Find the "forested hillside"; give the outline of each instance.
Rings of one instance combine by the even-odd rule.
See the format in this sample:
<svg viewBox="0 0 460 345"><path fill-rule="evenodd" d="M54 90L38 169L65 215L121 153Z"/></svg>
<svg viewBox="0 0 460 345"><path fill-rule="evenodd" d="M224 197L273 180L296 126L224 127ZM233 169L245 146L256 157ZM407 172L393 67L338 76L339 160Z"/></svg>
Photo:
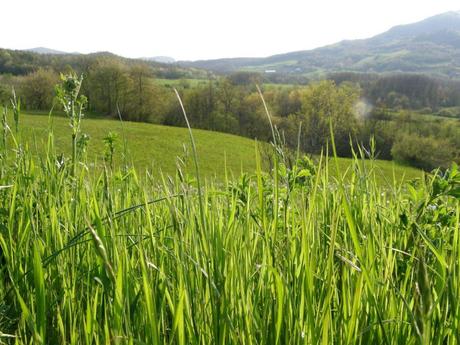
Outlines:
<svg viewBox="0 0 460 345"><path fill-rule="evenodd" d="M182 65L186 66L209 69L213 71L226 73L239 70L246 70L264 72L268 70L282 74L305 75L312 77L324 77L327 73L344 71L390 73L400 72L409 73L423 73L450 78L460 78L460 12L448 12L425 19L420 22L395 27L386 32L368 39L344 41L312 50L286 53L263 58L245 58L206 60L190 62L183 61Z"/></svg>

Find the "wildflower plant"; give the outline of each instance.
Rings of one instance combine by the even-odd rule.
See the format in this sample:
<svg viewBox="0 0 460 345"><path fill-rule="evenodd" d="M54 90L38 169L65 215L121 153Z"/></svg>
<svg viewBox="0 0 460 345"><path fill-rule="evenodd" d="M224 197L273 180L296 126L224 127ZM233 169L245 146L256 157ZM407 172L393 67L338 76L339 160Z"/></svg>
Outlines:
<svg viewBox="0 0 460 345"><path fill-rule="evenodd" d="M115 151L115 145L118 139L118 133L110 131L103 139L104 145L105 145L105 149L104 160L109 164L110 168L113 168L113 159Z"/></svg>
<svg viewBox="0 0 460 345"><path fill-rule="evenodd" d="M81 160L85 158L87 153L87 148L90 140L90 136L88 134L84 133L82 133L79 137L77 141L77 155Z"/></svg>
<svg viewBox="0 0 460 345"><path fill-rule="evenodd" d="M56 88L57 99L62 106L65 113L68 117L70 121L70 126L72 130L72 174L74 177L76 173L77 155L77 147L78 137L81 131L81 121L84 115L84 111L87 104L87 98L80 94L81 84L82 86L83 76L78 77L74 72L66 75L61 74L61 83Z"/></svg>
<svg viewBox="0 0 460 345"><path fill-rule="evenodd" d="M6 150L7 140L8 127L7 120L7 109L8 108L4 107L2 113L2 118L1 122L2 126L2 141L3 149Z"/></svg>
<svg viewBox="0 0 460 345"><path fill-rule="evenodd" d="M11 102L13 114L13 118L15 123L15 130L17 134L19 130L19 121L21 106L21 102L19 98L17 98L14 88L12 90L12 97Z"/></svg>

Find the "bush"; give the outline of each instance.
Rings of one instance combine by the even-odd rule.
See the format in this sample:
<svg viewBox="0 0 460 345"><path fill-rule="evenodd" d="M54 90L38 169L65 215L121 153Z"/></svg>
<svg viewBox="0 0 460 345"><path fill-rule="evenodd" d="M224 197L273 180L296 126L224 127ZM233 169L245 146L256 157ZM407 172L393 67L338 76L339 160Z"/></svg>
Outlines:
<svg viewBox="0 0 460 345"><path fill-rule="evenodd" d="M438 111L436 115L444 117L448 117L452 118L456 117L456 114L452 111L448 109L440 109L442 110Z"/></svg>
<svg viewBox="0 0 460 345"><path fill-rule="evenodd" d="M417 112L420 114L431 114L433 113L433 109L430 107L426 107L419 109Z"/></svg>
<svg viewBox="0 0 460 345"><path fill-rule="evenodd" d="M52 107L55 94L54 87L59 80L57 72L47 69L40 69L30 74L23 79L20 85L19 95L20 95L24 105L27 109L38 110L48 110Z"/></svg>
<svg viewBox="0 0 460 345"><path fill-rule="evenodd" d="M447 168L458 156L449 140L443 139L436 139L432 137L425 137L415 134L404 133L398 135L391 150L394 159L401 162L426 170L431 170L438 167Z"/></svg>

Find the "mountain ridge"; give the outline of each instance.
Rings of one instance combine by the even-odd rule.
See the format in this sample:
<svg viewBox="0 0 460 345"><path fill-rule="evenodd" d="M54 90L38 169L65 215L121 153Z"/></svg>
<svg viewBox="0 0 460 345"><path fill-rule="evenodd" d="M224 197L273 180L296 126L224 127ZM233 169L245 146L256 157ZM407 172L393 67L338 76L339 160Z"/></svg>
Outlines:
<svg viewBox="0 0 460 345"><path fill-rule="evenodd" d="M284 74L298 74L312 76L318 76L333 72L343 72L343 71L380 73L393 72L425 73L452 78L460 78L460 11L451 11L430 17L416 23L394 26L387 31L366 39L350 40L345 40L329 45L310 50L302 50L262 57L225 58L221 59L190 61L178 61L183 66L208 69L218 73L228 73L242 70L258 72L273 71Z"/></svg>
<svg viewBox="0 0 460 345"><path fill-rule="evenodd" d="M39 46L41 47L36 47L27 49L23 49L23 51L30 52L32 52L45 55L47 54L50 55L66 55L73 54L71 55L81 54L76 52L71 53L63 51L53 49L45 47Z"/></svg>
<svg viewBox="0 0 460 345"><path fill-rule="evenodd" d="M92 52L87 54L83 54L78 52L68 52L54 49L46 47L41 46L27 49L23 49L20 51L30 52L45 55L91 55L104 54L117 55L110 52L102 51ZM161 56L142 57L136 59L151 62L156 62L168 64L175 63L176 61L173 57L167 56L159 55Z"/></svg>
<svg viewBox="0 0 460 345"><path fill-rule="evenodd" d="M145 57L138 59L144 61L155 62L208 70L218 73L230 73L238 71L248 71L262 73L271 73L319 78L331 73L344 72L373 73L421 73L450 78L460 79L460 11L451 11L432 16L418 22L395 26L384 32L369 38L353 40L343 40L339 42L310 50L302 50L278 54L266 57L251 57L229 58L189 61L175 61L172 57L164 56ZM36 47L25 51L51 55L67 55L80 53L69 53L44 47Z"/></svg>

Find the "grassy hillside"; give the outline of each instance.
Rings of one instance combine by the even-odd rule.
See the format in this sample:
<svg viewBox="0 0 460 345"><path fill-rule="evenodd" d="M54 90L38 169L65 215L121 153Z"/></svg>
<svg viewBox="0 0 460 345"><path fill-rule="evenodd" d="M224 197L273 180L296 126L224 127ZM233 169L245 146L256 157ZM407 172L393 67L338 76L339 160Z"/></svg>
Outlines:
<svg viewBox="0 0 460 345"><path fill-rule="evenodd" d="M82 131L90 136L88 147L88 157L90 162L96 161L102 164L104 149L103 139L110 131L118 133L119 137L116 145L115 160L118 164L124 157L124 137L127 145L127 158L140 170L148 168L155 174L159 175L160 171L169 174L174 173L178 156L184 157L184 146L188 152L187 163L192 164L192 158L190 149L188 131L183 128L172 127L141 123L123 122L107 119L96 119L88 118L83 121ZM238 174L242 171L247 172L254 172L256 167L255 160L256 141L241 137L222 133L200 130L193 130L196 141L201 172L206 176L214 176L223 177L225 173L225 165L230 173ZM60 116L54 116L50 119L47 115L31 114L24 114L20 120L21 133L29 144L31 150L36 153L43 152L46 144L49 122L51 121L55 136L57 152L69 153L71 144L68 120ZM387 161L377 161L377 175L380 181L393 178L393 174L399 180L404 176L407 180L421 176L420 171L410 167L406 167ZM350 159L340 157L339 162L341 171L345 173L350 166Z"/></svg>
<svg viewBox="0 0 460 345"><path fill-rule="evenodd" d="M115 153L115 162L121 162L124 158L124 141L126 140L127 153L126 158L140 170L147 168L155 173L163 172L167 174L174 173L178 156L190 158L187 160L190 164L192 159L190 148L188 130L181 128L156 125L143 123L123 122L107 119L83 119L82 131L90 136L88 147L88 157L90 162L95 160L101 164L104 153L104 145L103 138L110 132L116 132L118 136ZM216 174L222 176L225 170L225 163L230 171L237 173L241 171L253 171L255 167L254 159L255 147L255 142L246 138L226 134L200 130L194 130L202 172L208 176ZM21 117L22 134L26 136L32 150L36 152L43 151L47 138L49 120L48 115L26 114ZM69 153L71 146L70 133L67 119L59 116L51 118L58 152ZM187 152L184 151L184 144Z"/></svg>

